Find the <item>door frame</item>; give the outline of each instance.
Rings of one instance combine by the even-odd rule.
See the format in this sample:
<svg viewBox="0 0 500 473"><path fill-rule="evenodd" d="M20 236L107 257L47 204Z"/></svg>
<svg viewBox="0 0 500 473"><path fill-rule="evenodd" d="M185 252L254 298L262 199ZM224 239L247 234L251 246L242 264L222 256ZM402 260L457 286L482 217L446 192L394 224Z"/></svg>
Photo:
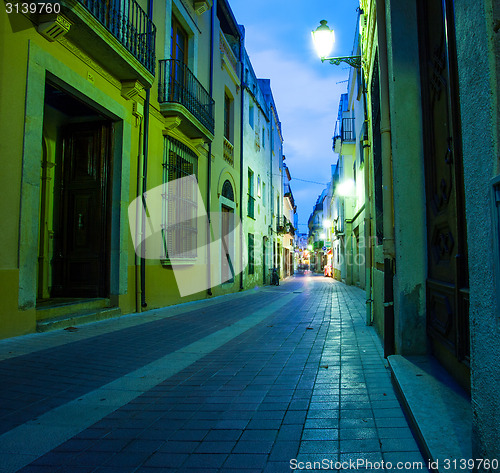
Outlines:
<svg viewBox="0 0 500 473"><path fill-rule="evenodd" d="M45 81L49 81L59 86L72 95L93 107L113 122L113 163L111 216L111 255L110 296L112 303L117 304L119 294L127 294L128 282L128 239L127 208L120 203L129 201L131 147L132 143L132 126L129 122L129 110L123 104L107 95L73 70L34 43L30 42L28 54L25 117L24 134L22 147L20 201L18 258L19 278L18 306L20 310L28 310L36 307L38 273L37 272L40 198L40 180L42 148Z"/></svg>

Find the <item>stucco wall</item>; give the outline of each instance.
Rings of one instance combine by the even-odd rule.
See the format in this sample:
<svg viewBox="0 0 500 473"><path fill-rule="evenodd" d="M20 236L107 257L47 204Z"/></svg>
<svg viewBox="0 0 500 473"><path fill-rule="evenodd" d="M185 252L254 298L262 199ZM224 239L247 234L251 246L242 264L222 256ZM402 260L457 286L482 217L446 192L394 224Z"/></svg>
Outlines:
<svg viewBox="0 0 500 473"><path fill-rule="evenodd" d="M395 340L397 353L406 355L426 353L425 283L427 268L426 242L425 192L423 158L422 125L416 7L416 0L387 0L387 29L389 72L393 172L396 258L396 273L394 281L395 327Z"/></svg>
<svg viewBox="0 0 500 473"><path fill-rule="evenodd" d="M494 20L499 20L493 14L493 4L491 0L479 0L475 2L456 0L455 4L457 48L462 126L469 262L470 292L471 370L473 421L473 458L500 458L500 397L498 393L500 386L500 320L497 310L498 298L495 289L493 251L494 240L492 230L492 209L490 197L491 179L497 174L498 146L498 53L500 33L493 31Z"/></svg>

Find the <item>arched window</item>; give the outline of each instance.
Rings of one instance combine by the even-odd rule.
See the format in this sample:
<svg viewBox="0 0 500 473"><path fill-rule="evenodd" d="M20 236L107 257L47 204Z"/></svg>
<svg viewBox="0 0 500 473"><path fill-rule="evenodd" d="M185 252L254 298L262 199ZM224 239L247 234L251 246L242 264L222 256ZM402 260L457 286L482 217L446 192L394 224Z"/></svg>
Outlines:
<svg viewBox="0 0 500 473"><path fill-rule="evenodd" d="M223 185L222 190L222 196L228 199L229 200L234 202L234 192L231 184L229 180L226 180Z"/></svg>

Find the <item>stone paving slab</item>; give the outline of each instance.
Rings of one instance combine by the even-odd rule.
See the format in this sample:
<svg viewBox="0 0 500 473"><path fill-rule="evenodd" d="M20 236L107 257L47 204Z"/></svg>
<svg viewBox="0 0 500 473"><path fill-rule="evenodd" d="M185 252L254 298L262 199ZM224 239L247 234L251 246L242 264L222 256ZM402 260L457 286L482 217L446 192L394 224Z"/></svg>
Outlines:
<svg viewBox="0 0 500 473"><path fill-rule="evenodd" d="M0 436L0 471L45 472L204 472L285 472L297 467L331 466L330 471L342 471L363 465L363 471L382 471L381 462L423 462L394 393L379 340L372 328L364 326L365 292L321 276L296 277L277 288L267 288L197 307L177 308L175 315L146 320L113 330L105 324L101 333L92 328L93 336L63 343L50 333L46 347L34 336L36 350L0 361L0 372L13 382L15 390L3 383L0 398L16 400L12 393L24 393L27 399L38 399L40 413L31 404L13 403L11 412L0 417L4 434ZM43 372L33 384L30 379L38 369ZM66 358L76 364L74 370L67 370ZM21 420L17 426L12 424L17 415ZM58 335L68 340L66 332ZM408 471L420 470L413 465Z"/></svg>

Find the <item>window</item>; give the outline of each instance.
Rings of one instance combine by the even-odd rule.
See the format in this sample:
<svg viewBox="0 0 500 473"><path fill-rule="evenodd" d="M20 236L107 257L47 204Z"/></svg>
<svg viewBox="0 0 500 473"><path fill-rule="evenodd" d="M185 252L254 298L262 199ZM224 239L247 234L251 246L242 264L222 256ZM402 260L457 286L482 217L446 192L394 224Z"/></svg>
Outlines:
<svg viewBox="0 0 500 473"><path fill-rule="evenodd" d="M254 250L254 234L249 233L248 236L248 274L254 274L255 269Z"/></svg>
<svg viewBox="0 0 500 473"><path fill-rule="evenodd" d="M254 191L254 174L253 172L249 167L248 172L248 216L251 218L255 218L254 207L255 207L254 202L255 204Z"/></svg>
<svg viewBox="0 0 500 473"><path fill-rule="evenodd" d="M224 102L224 136L228 141L232 143L232 99L225 93Z"/></svg>
<svg viewBox="0 0 500 473"><path fill-rule="evenodd" d="M262 193L261 195L261 181L260 174L257 178L257 196L260 197L261 197Z"/></svg>
<svg viewBox="0 0 500 473"><path fill-rule="evenodd" d="M266 186L264 181L262 184L262 204L265 208L266 204Z"/></svg>
<svg viewBox="0 0 500 473"><path fill-rule="evenodd" d="M165 153L163 165L163 182L165 188L163 194L163 214L162 233L164 256L170 259L182 259L197 258L197 201L198 189L196 177L197 173L197 157L191 150L178 141L170 137L165 137ZM192 175L193 179L184 179Z"/></svg>
<svg viewBox="0 0 500 473"><path fill-rule="evenodd" d="M254 129L254 105L250 98L249 115L249 123L252 129Z"/></svg>
<svg viewBox="0 0 500 473"><path fill-rule="evenodd" d="M265 146L265 129L263 126L262 131L262 148L266 147Z"/></svg>
<svg viewBox="0 0 500 473"><path fill-rule="evenodd" d="M187 39L188 37L185 31L180 25L174 16L172 19L171 34L171 58L179 61L186 65L187 55Z"/></svg>
<svg viewBox="0 0 500 473"><path fill-rule="evenodd" d="M231 184L229 180L226 180L223 185L222 190L222 196L227 199L234 202L234 192Z"/></svg>

